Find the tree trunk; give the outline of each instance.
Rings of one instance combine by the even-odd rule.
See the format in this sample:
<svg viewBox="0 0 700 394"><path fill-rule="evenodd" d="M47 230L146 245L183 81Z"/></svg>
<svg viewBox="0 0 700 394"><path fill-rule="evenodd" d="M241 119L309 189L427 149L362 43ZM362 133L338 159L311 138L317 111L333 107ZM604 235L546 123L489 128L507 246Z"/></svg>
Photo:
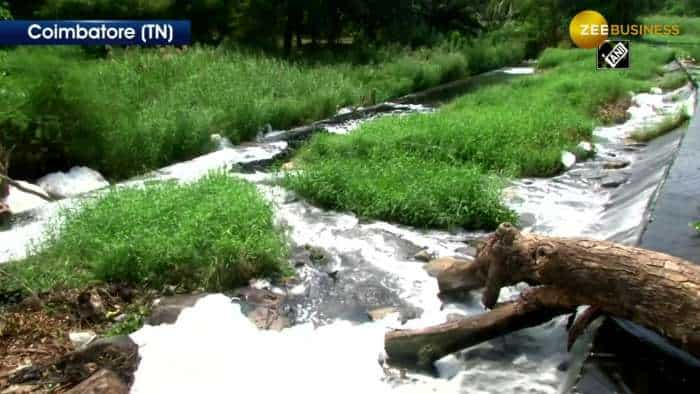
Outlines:
<svg viewBox="0 0 700 394"><path fill-rule="evenodd" d="M417 365L421 369L430 369L433 362L446 355L514 331L544 323L561 314L570 313L575 310L575 305L567 304L558 299L563 295L558 289L538 288L529 293L517 301L502 304L493 310L483 314L422 329L410 330L395 330L387 333L385 337L385 348L392 362L399 364Z"/></svg>
<svg viewBox="0 0 700 394"><path fill-rule="evenodd" d="M700 355L700 267L684 260L658 252L601 241L555 238L521 233L509 224L502 224L479 250L473 263L452 266L437 276L442 294L458 294L485 286L483 301L485 307L495 307L501 287L523 282L541 286L523 294L518 301L500 306L483 315L420 330L387 332L385 343L390 358L412 362L425 363L455 351L512 331L540 324L559 314L574 310L577 305L592 305L601 313L628 319L665 335L678 346L695 355Z"/></svg>

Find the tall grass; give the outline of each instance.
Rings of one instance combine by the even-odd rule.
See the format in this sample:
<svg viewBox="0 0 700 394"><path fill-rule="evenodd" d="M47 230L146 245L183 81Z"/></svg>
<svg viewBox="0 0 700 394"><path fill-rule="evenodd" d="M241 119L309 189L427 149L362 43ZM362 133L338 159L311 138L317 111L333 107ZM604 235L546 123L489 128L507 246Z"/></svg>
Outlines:
<svg viewBox="0 0 700 394"><path fill-rule="evenodd" d="M500 203L501 178L484 175L480 168L470 165L450 165L438 160L405 155L404 157L391 157L387 162L373 158L321 159L301 173L289 175L286 179L287 185L302 192L305 197L320 206L351 211L365 218L380 218L396 222L441 228L492 228L502 221L515 221L515 216Z"/></svg>
<svg viewBox="0 0 700 394"><path fill-rule="evenodd" d="M62 211L60 222L49 229L47 243L35 254L26 260L2 266L7 278L3 277L2 287L30 289L36 291L63 286L82 286L92 281L103 281L159 288L165 285L177 285L187 289L223 290L246 283L250 278L284 273L287 269L286 242L274 226L272 210L251 184L231 178L223 174L212 174L191 185L180 185L172 182L155 184L141 188L113 190L97 200L84 201L79 208Z"/></svg>
<svg viewBox="0 0 700 394"><path fill-rule="evenodd" d="M642 18L643 24L678 25L680 30L680 34L676 36L644 36L642 40L653 43L664 45L670 45L676 48L680 56L688 56L696 59L700 59L700 17L652 15Z"/></svg>
<svg viewBox="0 0 700 394"><path fill-rule="evenodd" d="M92 166L113 178L124 178L205 152L209 147L209 136L213 133L225 135L235 143L252 139L266 124L282 129L328 116L342 106L371 104L465 76L469 73L471 47L449 47L445 45L430 49L408 50L397 48L374 49L366 63L359 64L352 59L345 60L338 54L336 61L286 60L250 51L196 46L185 50L169 49L115 49L107 59L97 59L76 48L20 48L0 52L0 144L14 146L13 171L22 171L22 176L37 177L61 167L79 164ZM489 58L494 67L519 55L510 52L509 59L493 53Z"/></svg>
<svg viewBox="0 0 700 394"><path fill-rule="evenodd" d="M599 121L596 117L601 106L624 97L631 91L648 89L658 67L673 58L673 51L636 45L634 67L626 72L609 72L595 71L595 52L583 50L549 49L543 53L545 71L504 84L486 87L456 100L435 113L383 118L363 125L359 130L347 136L319 135L298 155L303 172L287 178L288 184L303 196L331 207L350 210L360 214L421 226L444 227L455 224L470 228L490 228L503 219L512 216L504 207L494 183L489 181L494 176L550 176L562 171L561 154L563 150L575 151L580 140L590 140L592 130ZM422 201L436 201L430 210L424 210ZM449 204L442 204L449 189ZM425 212L422 216L414 215L415 210ZM431 165L440 170L429 171ZM456 188L456 176L461 184Z"/></svg>

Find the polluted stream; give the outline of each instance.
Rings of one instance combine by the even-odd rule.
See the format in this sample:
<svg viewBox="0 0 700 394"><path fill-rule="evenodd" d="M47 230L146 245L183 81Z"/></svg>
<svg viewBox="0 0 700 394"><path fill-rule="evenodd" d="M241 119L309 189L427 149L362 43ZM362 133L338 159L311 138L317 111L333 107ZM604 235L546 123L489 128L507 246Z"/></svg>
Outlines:
<svg viewBox="0 0 700 394"><path fill-rule="evenodd" d="M284 296L283 309L292 326L279 331L258 329L245 315L236 299L222 294L212 294L199 299L194 307L183 309L176 323L144 327L130 336L139 346L141 361L136 373L132 393L175 392L230 392L234 387L239 390L332 392L365 392L554 393L565 390L573 356L566 352L565 317L559 318L537 327L522 330L445 357L435 363L435 377L387 366L383 350L384 333L393 328L419 328L485 312L477 293L470 302L445 304L437 298L437 282L414 257L420 252L427 256L471 259L474 253L473 243L485 233L430 231L379 221L362 221L352 214L325 210L307 203L276 183L278 174L260 169L288 154L289 148L314 130L345 134L374 117L433 111L433 106L405 102L396 104L382 104L381 111L366 111L360 119L349 115L340 122L320 122L312 128L268 133L253 143L233 147L220 140L220 150L189 161L173 165L115 186L135 188L147 182L164 180L193 181L214 169L228 169L233 175L254 183L274 208L278 224L287 232L297 273L295 281L278 285L259 280L253 285ZM520 215L524 230L548 235L594 238L636 245L649 216L649 208L681 142L682 130L678 130L645 144L631 144L626 138L635 130L662 122L666 115L695 109L695 92L691 84L671 92L655 91L634 95L626 123L594 129L593 158L575 163L565 151L561 157L570 168L555 178L517 179L505 190L506 203ZM55 220L58 210L104 192L100 190L52 203L24 200L25 212L18 214L10 230L0 231L0 261L22 259L30 246L41 244L43 229ZM515 77L533 72L529 66L499 70L486 74L486 78ZM501 301L516 297L522 288L517 286L502 290Z"/></svg>

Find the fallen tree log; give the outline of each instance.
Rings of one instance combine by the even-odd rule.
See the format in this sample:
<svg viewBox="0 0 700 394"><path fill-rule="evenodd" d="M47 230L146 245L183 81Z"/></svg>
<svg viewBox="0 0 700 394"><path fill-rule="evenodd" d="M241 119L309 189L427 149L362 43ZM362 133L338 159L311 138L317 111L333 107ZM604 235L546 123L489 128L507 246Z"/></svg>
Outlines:
<svg viewBox="0 0 700 394"><path fill-rule="evenodd" d="M36 196L49 202L55 201L56 200L47 194L43 194L41 193L26 187L19 182L10 178L6 175L0 174L0 181L4 181L8 188L8 195L9 193L9 186L12 186L23 192Z"/></svg>
<svg viewBox="0 0 700 394"><path fill-rule="evenodd" d="M558 315L573 312L578 305L591 305L597 314L605 314L627 319L665 335L676 345L694 355L700 355L700 267L684 260L658 252L602 241L556 238L521 233L510 224L504 223L479 249L473 263L452 266L438 275L441 295L457 294L484 287L483 302L487 308L496 308L484 314L419 330L395 330L386 334L385 347L390 361L414 363L422 367L447 354L526 327L538 325ZM513 285L520 282L525 282L536 287L524 292L517 301L496 306L501 287Z"/></svg>
<svg viewBox="0 0 700 394"><path fill-rule="evenodd" d="M575 310L575 305L558 304L552 301L564 295L554 288L540 288L534 290L526 296L517 301L501 304L495 309L487 313L422 329L410 330L396 330L386 334L385 347L391 361L400 364L415 365L422 369L429 369L434 361L446 355L514 331L544 323L561 314L570 313Z"/></svg>

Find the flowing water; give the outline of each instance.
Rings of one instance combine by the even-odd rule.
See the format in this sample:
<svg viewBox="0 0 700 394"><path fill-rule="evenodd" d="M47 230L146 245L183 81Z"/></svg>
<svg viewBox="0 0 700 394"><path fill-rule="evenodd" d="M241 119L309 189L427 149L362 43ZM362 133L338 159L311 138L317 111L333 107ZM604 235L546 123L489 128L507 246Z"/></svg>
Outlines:
<svg viewBox="0 0 700 394"><path fill-rule="evenodd" d="M189 182L213 169L230 168L233 175L254 182L274 207L279 225L285 228L297 253L312 247L323 251L329 261L323 266L306 265L298 269L299 282L270 289L287 295L286 306L295 326L279 331L260 331L244 316L235 300L221 294L204 297L193 307L183 310L176 324L142 328L131 336L140 347L141 360L132 393L221 392L257 390L265 392L372 392L553 393L563 389L572 358L565 350L566 333L561 319L496 339L444 358L436 363L437 376L409 373L386 366L383 354L383 335L389 328L412 328L441 323L453 315L471 315L484 312L477 294L472 302L443 305L437 297L437 283L412 256L424 249L437 256L455 256L470 259L474 250L469 244L484 234L467 232L423 231L379 221L363 222L353 215L318 209L277 185L274 173L238 171L247 164L269 162L287 151L286 141L261 142L241 147L222 146L222 150L157 171L120 186L133 188L149 180L174 179ZM595 157L573 165L566 173L553 178L516 180L506 192L508 204L520 214L526 231L565 236L583 236L635 244L647 220L648 208L680 142L680 132L675 132L644 145L628 145L624 137L641 126L661 122L665 114L694 108L695 94L690 85L668 94L636 94L629 120L625 124L595 129ZM46 204L20 215L11 230L0 232L0 262L24 257L27 245L41 241L41 231L62 206L71 206L77 199L67 199L58 203ZM370 118L326 126L330 132L346 133ZM367 311L390 306L394 312L377 321L369 321ZM429 111L427 107L398 105L390 113ZM629 165L621 169L605 169L611 159L628 161ZM516 297L520 289L516 286L501 293L502 299ZM500 71L514 75L532 71L519 68ZM261 281L257 286L272 286Z"/></svg>

